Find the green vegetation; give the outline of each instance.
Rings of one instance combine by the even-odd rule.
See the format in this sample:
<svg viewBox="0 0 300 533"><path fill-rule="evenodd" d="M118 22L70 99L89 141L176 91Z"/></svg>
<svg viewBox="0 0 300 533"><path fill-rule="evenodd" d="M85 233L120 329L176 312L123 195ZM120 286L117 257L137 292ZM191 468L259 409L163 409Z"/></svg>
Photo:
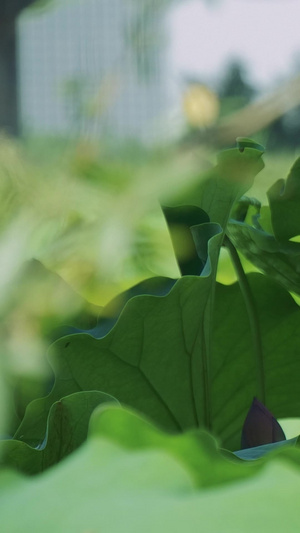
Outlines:
<svg viewBox="0 0 300 533"><path fill-rule="evenodd" d="M43 155L1 139L1 198L3 213L0 244L4 267L1 281L2 357L7 399L0 397L2 439L1 443L0 500L1 523L4 531L156 531L197 531L220 532L293 529L298 524L299 475L300 456L297 434L287 441L275 418L300 417L299 378L300 371L299 304L300 215L297 209L300 192L300 165L297 159L286 180L271 170L280 168L274 157L264 182L263 146L249 139L239 138L237 147L220 153L214 166L207 163L208 154L145 153L134 160L109 154L89 145L77 144L64 153L56 146L51 163L41 163ZM49 345L50 370L43 357ZM11 405L9 414L2 405Z"/></svg>

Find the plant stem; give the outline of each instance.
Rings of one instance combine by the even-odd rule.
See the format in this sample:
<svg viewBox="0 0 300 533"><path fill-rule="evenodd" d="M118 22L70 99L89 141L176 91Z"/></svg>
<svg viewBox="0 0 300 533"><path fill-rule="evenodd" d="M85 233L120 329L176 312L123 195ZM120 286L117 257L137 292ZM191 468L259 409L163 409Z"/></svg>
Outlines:
<svg viewBox="0 0 300 533"><path fill-rule="evenodd" d="M203 367L204 384L205 404L205 427L210 431L212 431L212 424L211 401L211 378L210 374L211 358L211 345L212 335L213 327L212 329L213 314L212 314L214 299L214 288L213 288L206 308L205 313L207 313L208 319L209 329L209 333L206 338L204 329L203 327L204 348L204 355L202 363Z"/></svg>
<svg viewBox="0 0 300 533"><path fill-rule="evenodd" d="M258 388L258 394L261 402L265 404L265 391L264 368L263 353L259 320L255 303L251 289L246 275L235 247L227 235L226 234L224 241L224 246L228 249L235 271L237 275L242 295L244 299L247 311L252 336L253 346L256 363Z"/></svg>

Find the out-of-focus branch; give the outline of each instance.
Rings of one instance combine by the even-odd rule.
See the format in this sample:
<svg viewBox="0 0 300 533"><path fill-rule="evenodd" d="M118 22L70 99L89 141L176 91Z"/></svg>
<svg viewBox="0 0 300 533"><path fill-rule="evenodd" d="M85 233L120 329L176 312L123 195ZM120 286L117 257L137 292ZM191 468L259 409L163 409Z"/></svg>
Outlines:
<svg viewBox="0 0 300 533"><path fill-rule="evenodd" d="M300 104L300 76L298 76L279 88L271 94L260 99L248 105L242 109L228 116L221 119L210 131L208 137L212 139L215 144L220 145L228 145L234 143L237 136L249 136L269 126L270 124L290 110Z"/></svg>

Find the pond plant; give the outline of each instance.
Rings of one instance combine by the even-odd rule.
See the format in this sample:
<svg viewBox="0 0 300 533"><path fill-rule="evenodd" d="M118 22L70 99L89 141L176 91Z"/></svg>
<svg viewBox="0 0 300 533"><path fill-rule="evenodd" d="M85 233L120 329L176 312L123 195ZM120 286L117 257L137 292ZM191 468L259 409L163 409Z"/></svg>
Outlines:
<svg viewBox="0 0 300 533"><path fill-rule="evenodd" d="M193 191L193 203L162 207L181 274L179 279L156 277L143 281L117 297L103 308L93 329L65 328L48 350L54 376L50 394L30 402L14 437L1 441L0 503L1 529L5 531L87 531L119 532L202 531L220 533L291 530L299 526L298 500L300 496L300 453L297 436L287 441L277 419L300 416L300 310L295 297L300 293L300 158L294 163L286 180L278 180L268 191L269 206L262 206L258 200L244 196L263 166L263 146L249 139L238 138L236 147L219 153L216 165L205 174ZM230 286L217 282L218 260L222 246L228 250L238 281ZM260 272L245 273L241 256L253 263Z"/></svg>

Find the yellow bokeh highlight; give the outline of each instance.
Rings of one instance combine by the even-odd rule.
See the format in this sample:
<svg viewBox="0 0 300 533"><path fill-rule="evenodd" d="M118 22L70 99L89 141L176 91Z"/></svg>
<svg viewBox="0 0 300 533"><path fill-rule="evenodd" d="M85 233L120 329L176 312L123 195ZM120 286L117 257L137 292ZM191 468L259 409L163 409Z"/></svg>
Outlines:
<svg viewBox="0 0 300 533"><path fill-rule="evenodd" d="M205 85L194 83L189 86L183 95L183 110L188 123L192 126L202 128L208 127L215 123L219 115L220 105L217 95L207 87Z"/></svg>

